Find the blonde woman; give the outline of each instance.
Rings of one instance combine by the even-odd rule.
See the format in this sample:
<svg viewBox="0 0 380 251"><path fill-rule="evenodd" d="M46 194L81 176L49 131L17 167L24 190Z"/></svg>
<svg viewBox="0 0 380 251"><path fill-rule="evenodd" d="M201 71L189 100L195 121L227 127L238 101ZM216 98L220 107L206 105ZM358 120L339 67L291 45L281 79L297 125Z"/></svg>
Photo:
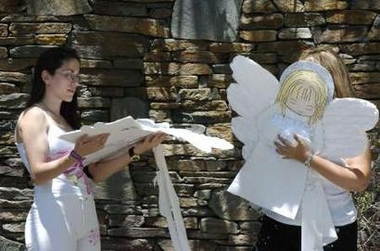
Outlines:
<svg viewBox="0 0 380 251"><path fill-rule="evenodd" d="M370 166L371 158L370 150L368 146L364 153L356 157L334 161L318 155L318 153L313 153L308 143L303 138L296 135L294 142L290 142L279 135L278 141L274 142L277 153L286 159L293 159L301 163L307 163L308 167L323 177L320 179L331 216L336 229L338 239L322 248L327 251L353 251L357 250L357 221L356 223L357 212L351 197L350 191L362 191L366 189L369 183L371 174L371 170ZM263 223L257 244L257 250L262 251L272 251L277 250L286 251L301 250L301 222L299 216L292 220L270 212L263 217ZM306 52L302 55L301 60L309 61L320 64L330 72L335 86L335 91L334 98L352 97L351 85L346 67L340 57L332 51L328 50L315 50ZM317 95L320 91L310 88L310 82L304 82L305 88L298 85L300 90L293 90L293 92L304 97L307 100L319 103ZM289 108L289 102L279 95L277 101L281 107ZM293 83L297 81L296 76L289 82ZM316 112L312 114L315 114L320 117L322 113ZM311 116L309 122L316 121ZM308 250L315 250L307 247L304 247ZM285 84L282 88L287 88Z"/></svg>

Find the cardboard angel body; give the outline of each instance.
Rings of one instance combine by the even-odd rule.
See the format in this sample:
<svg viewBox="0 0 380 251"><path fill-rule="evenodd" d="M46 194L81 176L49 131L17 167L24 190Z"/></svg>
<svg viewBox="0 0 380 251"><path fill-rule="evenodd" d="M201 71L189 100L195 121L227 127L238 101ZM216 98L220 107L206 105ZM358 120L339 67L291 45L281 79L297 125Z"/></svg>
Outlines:
<svg viewBox="0 0 380 251"><path fill-rule="evenodd" d="M322 185L323 177L302 163L292 159L283 159L275 150L274 142L279 135L290 141L294 141L293 135L297 134L308 143L313 152L334 162L344 165L344 158L354 157L364 152L367 146L367 140L366 131L374 127L378 119L378 111L372 103L364 100L352 98L333 99L334 91L333 79L327 70L318 64L307 61L299 61L289 66L283 73L279 82L272 74L250 59L242 56L236 56L231 64L233 76L237 83L231 84L227 91L228 100L232 108L239 116L232 119L233 132L240 141L244 143L242 152L245 163L230 186L228 191L246 199L257 206L291 220L301 217L302 237L302 250L323 250L323 246L334 241L337 237Z"/></svg>

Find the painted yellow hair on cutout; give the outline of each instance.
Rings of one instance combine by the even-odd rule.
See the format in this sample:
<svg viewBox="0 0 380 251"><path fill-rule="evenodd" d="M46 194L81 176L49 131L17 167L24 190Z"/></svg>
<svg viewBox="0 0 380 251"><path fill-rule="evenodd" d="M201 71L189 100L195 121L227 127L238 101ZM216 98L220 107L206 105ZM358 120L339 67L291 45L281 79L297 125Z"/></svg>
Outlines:
<svg viewBox="0 0 380 251"><path fill-rule="evenodd" d="M303 70L299 70L292 73L285 79L281 86L275 102L278 103L281 109L281 114L285 117L285 112L287 108L286 104L288 99L291 94L296 93L300 90L306 87L310 87L315 94L315 101L316 109L313 115L308 120L309 125L313 124L320 119L323 113L325 107L327 103L327 89L326 85L323 81L318 75L318 74L312 71Z"/></svg>

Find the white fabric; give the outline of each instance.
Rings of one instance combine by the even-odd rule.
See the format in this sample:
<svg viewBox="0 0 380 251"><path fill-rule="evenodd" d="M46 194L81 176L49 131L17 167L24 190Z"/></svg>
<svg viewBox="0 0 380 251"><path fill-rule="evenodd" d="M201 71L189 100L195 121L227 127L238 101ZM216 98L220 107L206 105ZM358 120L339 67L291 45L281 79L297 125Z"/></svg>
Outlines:
<svg viewBox="0 0 380 251"><path fill-rule="evenodd" d="M323 250L323 246L333 242L338 238L335 228L324 193L318 174L311 169L309 169L307 182L301 205L302 209L301 238L301 250L306 251L318 251Z"/></svg>
<svg viewBox="0 0 380 251"><path fill-rule="evenodd" d="M156 180L159 186L159 208L160 212L167 220L173 246L175 251L189 251L191 250L188 242L187 235L182 216L178 197L175 191L169 175L165 159L165 157L162 145L159 145L153 149L157 165L159 169L157 173ZM199 149L207 153L211 152L212 148L222 149L224 150L233 148L232 144L222 139L195 133L185 129L180 129L165 127L156 124L151 120L145 119L137 121L143 126L143 129L152 130L148 128L158 129L179 139L187 141Z"/></svg>
<svg viewBox="0 0 380 251"><path fill-rule="evenodd" d="M367 145L367 139L365 131L374 127L378 119L378 111L376 106L367 101L358 99L344 99L334 100L327 105L321 119L309 126L305 117L297 117L289 108L283 115L280 108L274 102L279 90L279 83L273 75L248 58L236 55L231 64L233 76L237 83L232 83L227 90L227 96L232 109L240 115L232 120L233 131L237 138L244 143L243 152L245 163L228 189L228 191L244 198L256 205L288 219L292 222L297 222L297 216L301 217L302 233L302 251L321 251L324 244L331 243L336 237L331 211L338 216L336 212L343 209L343 213L349 214L351 202L347 202L342 208L338 208L331 198L327 198L324 189L325 181L317 175L308 175L307 169L302 163L289 159L284 159L275 152L273 143L279 134L291 141L294 133L300 134L310 146L314 152L335 162L343 158L356 156L364 151ZM293 70L301 70L297 67L289 66ZM349 220L343 217L342 221ZM329 89L330 95L333 90Z"/></svg>
<svg viewBox="0 0 380 251"><path fill-rule="evenodd" d="M188 242L187 235L183 220L181 213L179 201L178 197L175 191L169 175L162 146L160 145L153 149L157 165L159 169L156 177L159 187L159 209L161 214L166 218L168 225L171 238L173 244L174 250L179 251L189 251L191 250Z"/></svg>

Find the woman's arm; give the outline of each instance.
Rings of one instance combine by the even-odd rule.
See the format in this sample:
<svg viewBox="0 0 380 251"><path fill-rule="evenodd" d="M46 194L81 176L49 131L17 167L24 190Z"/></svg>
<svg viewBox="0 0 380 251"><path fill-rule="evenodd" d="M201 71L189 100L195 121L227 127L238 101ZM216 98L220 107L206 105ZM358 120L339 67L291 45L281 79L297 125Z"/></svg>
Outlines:
<svg viewBox="0 0 380 251"><path fill-rule="evenodd" d="M310 164L311 169L312 168L329 180L335 184L349 191L356 191L360 192L365 190L368 186L370 181L371 175L371 156L370 149L371 148L367 147L366 152L354 158L346 159L347 166L343 167L321 157L317 155L314 156Z"/></svg>
<svg viewBox="0 0 380 251"><path fill-rule="evenodd" d="M310 168L312 168L333 183L349 191L363 191L368 187L371 176L371 156L370 147L368 146L364 153L356 157L352 158L346 160L347 166L341 166L330 161L318 155L312 155L310 163ZM294 137L298 143L294 144L291 144L283 138L279 137L279 142L275 142L276 151L285 158L291 158L303 163L305 163L312 153L310 147L299 137L296 134Z"/></svg>
<svg viewBox="0 0 380 251"><path fill-rule="evenodd" d="M90 173L94 182L101 182L105 180L117 172L123 170L131 161L131 156L129 156L129 152L120 156L110 160L105 161L101 161L90 165L88 170ZM165 139L166 135L165 133L156 133L146 136L142 141L135 145L134 149L134 153L138 155L142 154L147 151L150 150L161 143Z"/></svg>
<svg viewBox="0 0 380 251"><path fill-rule="evenodd" d="M46 161L49 148L47 139L48 123L44 113L38 108L35 107L28 110L23 114L21 116L18 122L18 133L24 145L28 161L31 171L31 177L36 185L39 185L56 177L76 162L68 156L49 162Z"/></svg>

